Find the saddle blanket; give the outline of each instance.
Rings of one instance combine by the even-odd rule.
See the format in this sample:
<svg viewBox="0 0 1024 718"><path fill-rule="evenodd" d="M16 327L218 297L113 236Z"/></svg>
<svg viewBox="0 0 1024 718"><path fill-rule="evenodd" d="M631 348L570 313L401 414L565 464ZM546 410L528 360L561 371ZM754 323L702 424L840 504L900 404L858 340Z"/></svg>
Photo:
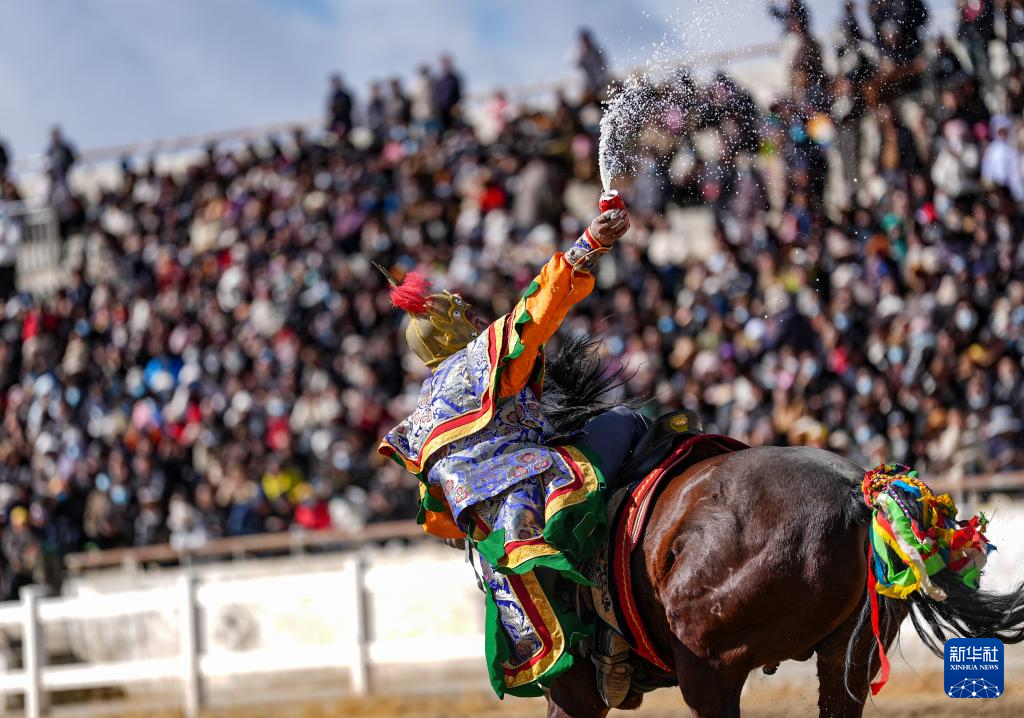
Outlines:
<svg viewBox="0 0 1024 718"><path fill-rule="evenodd" d="M606 545L596 551L589 578L592 584L592 595L595 609L600 619L619 632L637 655L664 671L674 672L656 650L650 638L648 629L639 612L633 591L633 579L631 571L631 556L641 540L652 506L669 478L704 460L723 454L748 448L746 444L726 436L710 434L693 434L683 439L667 458L645 476L613 491L608 500L609 531Z"/></svg>

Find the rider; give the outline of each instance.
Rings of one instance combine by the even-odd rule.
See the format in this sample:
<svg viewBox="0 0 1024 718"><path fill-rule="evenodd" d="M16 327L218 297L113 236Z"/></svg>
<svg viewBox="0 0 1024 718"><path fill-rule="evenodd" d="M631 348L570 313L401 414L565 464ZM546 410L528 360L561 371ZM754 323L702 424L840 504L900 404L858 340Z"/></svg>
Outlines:
<svg viewBox="0 0 1024 718"><path fill-rule="evenodd" d="M427 532L447 540L465 539L478 550L486 597L486 652L491 683L498 695L539 696L544 687L573 664L569 649L594 630L576 615L574 603L565 596L559 577L585 585L582 568L601 542L606 529L604 479L613 477L647 424L641 416L622 406L591 419L574 445L551 446L556 432L544 415L540 401L545 342L556 332L571 307L590 294L594 286L593 265L627 230L630 222L624 209L612 209L599 215L568 251L554 254L534 280L512 312L487 325L460 296L446 292L430 294L428 282L411 272L400 286L390 275L392 303L411 314L404 334L411 348L434 372L423 384L415 412L387 434L378 450L418 476L421 482L421 521ZM614 679L606 661L596 657L603 689Z"/></svg>

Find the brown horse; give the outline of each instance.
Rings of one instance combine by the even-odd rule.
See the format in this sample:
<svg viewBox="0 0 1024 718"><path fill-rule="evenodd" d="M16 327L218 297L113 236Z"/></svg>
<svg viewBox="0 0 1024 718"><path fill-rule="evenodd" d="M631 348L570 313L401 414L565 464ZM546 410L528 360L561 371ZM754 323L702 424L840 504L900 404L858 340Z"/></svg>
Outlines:
<svg viewBox="0 0 1024 718"><path fill-rule="evenodd" d="M695 717L740 716L740 694L749 673L761 667L768 671L784 660L817 658L820 717L861 717L871 678L880 666L875 641L867 616L867 528L871 514L861 497L860 483L865 471L841 457L813 448L752 448L702 461L669 481L656 501L640 547L633 557L634 592L660 655L670 660L675 672L649 675L647 685L677 685ZM997 637L1009 644L1024 641L1024 585L1012 594L1000 595L968 589L945 568L932 578L950 596L940 604L918 592L906 601L882 599L881 636L887 647L893 640L903 619L911 612L918 634L940 656L946 636ZM600 699L591 662L581 657L570 671L554 681L548 694L548 717L604 718L608 711ZM623 707L638 708L643 695L634 692Z"/></svg>

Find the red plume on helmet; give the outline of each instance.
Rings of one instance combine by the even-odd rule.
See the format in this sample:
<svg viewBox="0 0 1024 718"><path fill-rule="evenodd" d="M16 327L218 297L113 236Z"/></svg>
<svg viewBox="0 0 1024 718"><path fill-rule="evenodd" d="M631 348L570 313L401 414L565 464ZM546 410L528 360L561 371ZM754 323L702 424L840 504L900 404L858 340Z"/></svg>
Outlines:
<svg viewBox="0 0 1024 718"><path fill-rule="evenodd" d="M391 287L390 296L394 306L413 314L422 314L426 312L428 299L431 283L421 275L415 272L409 272L403 282L399 285Z"/></svg>
<svg viewBox="0 0 1024 718"><path fill-rule="evenodd" d="M405 276L404 281L400 283L384 268L374 263L377 268L385 275L390 285L390 297L394 306L411 314L420 315L427 313L427 305L431 284L426 278L415 272L410 272Z"/></svg>

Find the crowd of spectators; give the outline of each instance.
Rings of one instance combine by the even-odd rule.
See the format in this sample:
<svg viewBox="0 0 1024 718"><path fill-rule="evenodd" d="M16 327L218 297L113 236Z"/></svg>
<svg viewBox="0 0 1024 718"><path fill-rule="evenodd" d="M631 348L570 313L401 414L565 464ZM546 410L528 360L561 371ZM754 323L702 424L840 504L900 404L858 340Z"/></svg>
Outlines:
<svg viewBox="0 0 1024 718"><path fill-rule="evenodd" d="M30 580L54 582L64 552L164 542L190 548L216 537L411 518L415 514L416 480L374 454L381 434L410 411L426 371L407 350L373 259L399 273L417 267L495 317L509 310L544 259L576 238L592 217L597 194L596 141L607 65L589 34L580 35L579 63L589 90L578 103L559 93L548 110L517 107L500 92L470 125L452 59L421 68L407 93L398 78L372 86L364 103L338 77L332 78L326 131L209 151L181 172L161 172L150 162L125 162L121 181L90 197L73 196L78 210L67 217L69 282L49 298L16 295L6 302L0 333L0 488L5 597ZM863 464L899 460L932 475L1024 470L1021 412L1024 407L1024 247L1021 243L1022 17L1020 0L995 2L997 32L978 19L974 1L962 3L958 36L926 43L926 8L919 0L871 0L866 32L851 1L830 53L812 34L808 9L798 0L770 9L785 24L786 91L764 103L723 72L703 82L681 70L655 90L671 96L635 143L635 174L619 184L632 210L632 230L600 263L596 293L569 316L565 331L600 333L607 360L629 368L626 392L655 396L644 410L652 415L684 405L701 413L707 428L755 444L804 444L831 448ZM684 218L704 214L712 219L707 236L688 235ZM55 137L54 162L70 168L74 158Z"/></svg>
<svg viewBox="0 0 1024 718"><path fill-rule="evenodd" d="M443 134L455 127L462 95L462 82L450 55L441 55L437 74L432 73L430 66L424 63L417 68L415 79L408 93L403 87L401 77L391 78L386 95L381 82L371 83L363 117L364 127L372 133L375 148L382 146L391 128L402 127L415 134ZM343 140L354 126L355 106L352 91L345 85L341 76L336 74L331 77L331 91L328 103L328 129Z"/></svg>

